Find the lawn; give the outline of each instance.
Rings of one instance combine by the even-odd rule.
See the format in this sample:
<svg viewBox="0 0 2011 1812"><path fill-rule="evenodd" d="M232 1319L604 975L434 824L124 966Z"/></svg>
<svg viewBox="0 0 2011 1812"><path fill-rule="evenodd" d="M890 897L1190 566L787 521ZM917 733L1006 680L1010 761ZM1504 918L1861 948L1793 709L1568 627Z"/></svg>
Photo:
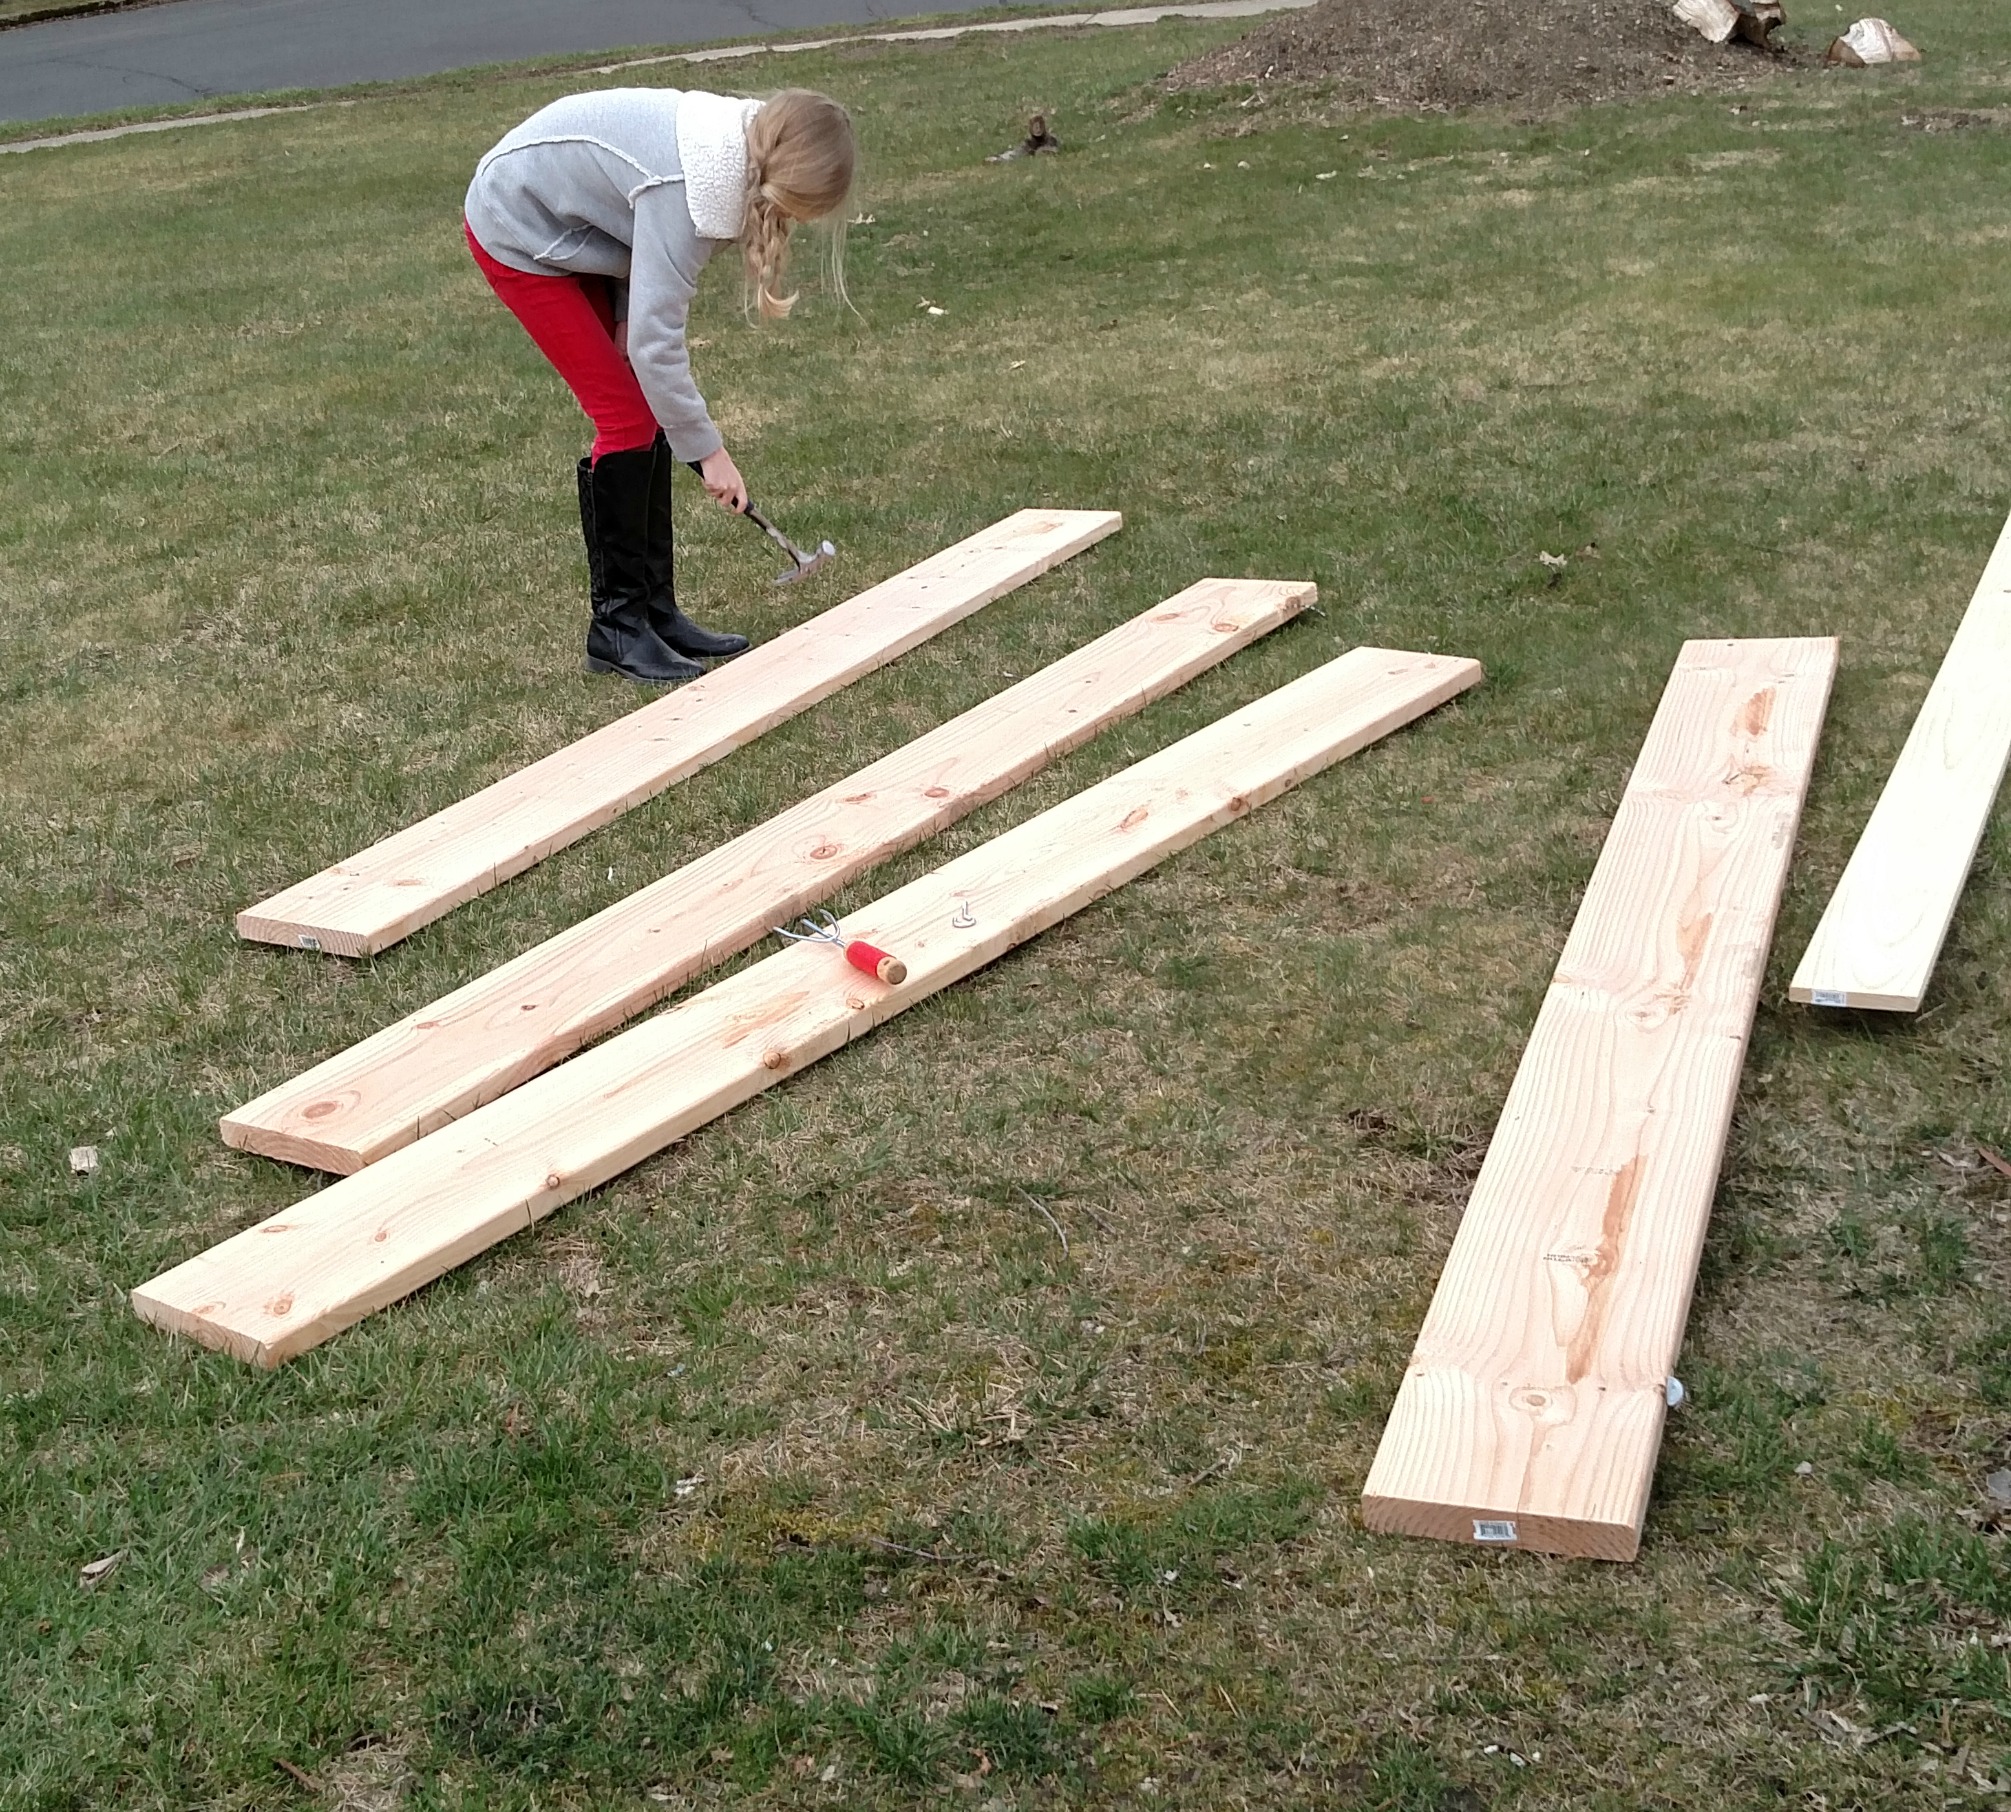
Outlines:
<svg viewBox="0 0 2011 1812"><path fill-rule="evenodd" d="M576 672L585 580L570 490L582 423L465 257L456 210L475 156L543 99L599 78L510 71L424 82L313 111L7 158L0 333L0 1441L0 1808L817 1806L1471 1808L1983 1805L2011 1780L2011 1562L1983 1481L2011 1461L2011 1185L1978 1152L2011 1148L2005 1063L2011 826L1992 826L1925 1012L1903 1022L1790 1007L1785 985L2011 505L2011 40L1996 0L1912 0L1923 65L1529 121L1339 115L1314 96L1164 95L1155 78L1229 24L850 49L730 66L734 84L811 83L852 104L867 148L846 313L816 295L782 328L747 327L721 268L695 322L698 370L759 500L843 557L811 590L772 589L773 550L682 488L683 601L700 618L766 635L1026 503L1122 508L1122 534L368 964L237 944L232 911L634 706L637 694ZM314 1185L216 1141L217 1115L1207 574L1316 578L1324 614L1287 628L853 889L873 896L1360 641L1477 655L1489 682L458 1272L272 1376L165 1338L129 1314L128 1288ZM1835 632L1844 661L1760 1010L1641 1560L1619 1568L1368 1537L1358 1491L1462 1202L1661 684L1685 636ZM986 166L1040 104L1065 154Z"/></svg>

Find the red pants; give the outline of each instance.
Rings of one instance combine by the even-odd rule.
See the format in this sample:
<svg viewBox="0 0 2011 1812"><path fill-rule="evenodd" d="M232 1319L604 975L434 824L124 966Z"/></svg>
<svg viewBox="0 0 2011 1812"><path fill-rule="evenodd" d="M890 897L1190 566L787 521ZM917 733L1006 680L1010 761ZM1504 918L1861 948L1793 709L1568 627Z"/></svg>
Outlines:
<svg viewBox="0 0 2011 1812"><path fill-rule="evenodd" d="M650 446L659 428L634 374L616 342L613 303L608 281L600 278L523 273L498 262L486 252L464 220L464 230L474 259L492 288L565 381L597 430L591 457Z"/></svg>

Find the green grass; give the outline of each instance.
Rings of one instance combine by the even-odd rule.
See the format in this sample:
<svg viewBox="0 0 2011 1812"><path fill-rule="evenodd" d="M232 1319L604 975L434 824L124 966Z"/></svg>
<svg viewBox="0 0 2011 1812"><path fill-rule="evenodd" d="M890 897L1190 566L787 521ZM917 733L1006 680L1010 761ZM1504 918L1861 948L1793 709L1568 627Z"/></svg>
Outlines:
<svg viewBox="0 0 2011 1812"><path fill-rule="evenodd" d="M2011 1771L2011 1575L1982 1490L2011 1442L2011 1188L1974 1150L2011 1144L2004 1070L2011 844L1992 826L1925 1013L1901 1023L1791 1009L1784 985L2011 504L2003 400L2011 373L2011 39L1988 0L1915 0L1922 66L1540 120L1398 120L1158 93L1152 79L1227 25L809 54L734 75L828 86L857 109L869 156L851 253L857 317L815 301L780 331L744 327L723 269L701 303L699 371L759 498L845 555L816 595L776 593L759 539L682 493L683 593L694 615L764 635L1026 502L1122 507L1122 535L367 965L237 945L230 912L638 702L575 671L584 586L569 489L581 423L465 259L455 212L473 158L566 77L457 76L339 108L9 159L0 332L0 1551L0 1807L279 1807L312 1801L278 1761L310 1771L330 1806L1596 1807L1980 1805ZM1476 654L1489 683L280 1374L260 1375L139 1326L124 1290L313 1185L217 1144L217 1114L1207 573L1314 577L1325 615L1285 630L854 889L863 900L1359 641ZM1845 658L1757 1024L1641 1561L1605 1569L1366 1537L1356 1495L1457 1214L1639 739L1684 636L1834 632ZM1052 111L1064 157L985 167L1032 105ZM1926 109L1984 115L1964 130L1907 128Z"/></svg>

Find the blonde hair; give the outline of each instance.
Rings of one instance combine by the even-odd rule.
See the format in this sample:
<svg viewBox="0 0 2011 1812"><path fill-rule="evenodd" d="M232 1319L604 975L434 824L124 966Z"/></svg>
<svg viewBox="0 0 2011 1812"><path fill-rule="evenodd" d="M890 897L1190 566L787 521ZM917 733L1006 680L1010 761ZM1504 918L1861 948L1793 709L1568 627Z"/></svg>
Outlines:
<svg viewBox="0 0 2011 1812"><path fill-rule="evenodd" d="M797 221L820 220L839 210L850 190L856 163L856 140L850 116L838 102L812 90L786 89L766 100L746 129L748 180L740 235L745 281L750 301L763 317L777 318L788 315L798 296L782 293L789 261L791 226ZM834 226L827 241L828 287L846 301L843 265L844 234L842 217Z"/></svg>

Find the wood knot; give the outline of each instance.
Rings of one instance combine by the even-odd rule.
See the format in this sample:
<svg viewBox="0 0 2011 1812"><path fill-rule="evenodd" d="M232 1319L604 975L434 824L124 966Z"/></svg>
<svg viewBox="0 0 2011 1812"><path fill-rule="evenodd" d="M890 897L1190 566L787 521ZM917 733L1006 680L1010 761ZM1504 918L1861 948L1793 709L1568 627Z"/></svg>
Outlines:
<svg viewBox="0 0 2011 1812"><path fill-rule="evenodd" d="M321 1120L339 1111L341 1104L337 1099L324 1099L310 1104L303 1112L303 1118L312 1121Z"/></svg>
<svg viewBox="0 0 2011 1812"><path fill-rule="evenodd" d="M949 789L938 785L925 789L924 796L930 798L943 798L949 796Z"/></svg>
<svg viewBox="0 0 2011 1812"><path fill-rule="evenodd" d="M788 1063L787 1054L779 1048L771 1048L763 1052L761 1062L765 1069L778 1072L786 1068Z"/></svg>
<svg viewBox="0 0 2011 1812"><path fill-rule="evenodd" d="M813 860L829 860L841 853L839 845L824 840L809 850L809 858Z"/></svg>
<svg viewBox="0 0 2011 1812"><path fill-rule="evenodd" d="M555 1171L547 1174L545 1181L545 1187L550 1190L558 1190L562 1185L564 1180L561 1173Z"/></svg>
<svg viewBox="0 0 2011 1812"><path fill-rule="evenodd" d="M267 1313L274 1317L283 1317L290 1313L295 1299L290 1291L273 1299L267 1306Z"/></svg>

